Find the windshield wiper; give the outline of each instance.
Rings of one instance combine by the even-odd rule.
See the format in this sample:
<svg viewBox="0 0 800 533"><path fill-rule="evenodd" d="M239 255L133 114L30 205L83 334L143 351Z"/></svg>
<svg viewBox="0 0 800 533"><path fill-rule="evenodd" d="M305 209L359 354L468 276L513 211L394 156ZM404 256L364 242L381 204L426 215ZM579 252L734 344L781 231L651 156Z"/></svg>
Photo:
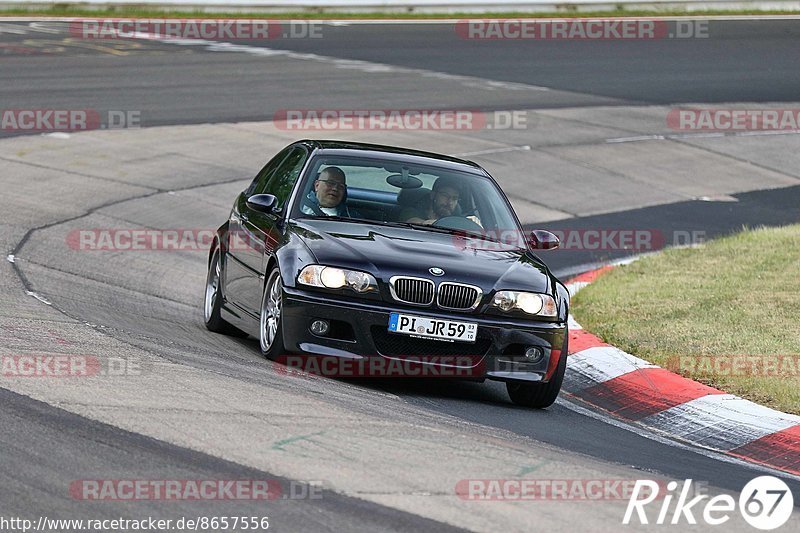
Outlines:
<svg viewBox="0 0 800 533"><path fill-rule="evenodd" d="M343 221L347 222L370 223L380 223L380 221L370 219L366 219L357 217L352 217L336 215L325 215L321 216L315 215L308 215L304 218L315 220L320 220Z"/></svg>
<svg viewBox="0 0 800 533"><path fill-rule="evenodd" d="M403 224L414 229L433 231L434 232L451 234L461 230L455 230L450 228L440 227L424 224L413 223L405 222Z"/></svg>

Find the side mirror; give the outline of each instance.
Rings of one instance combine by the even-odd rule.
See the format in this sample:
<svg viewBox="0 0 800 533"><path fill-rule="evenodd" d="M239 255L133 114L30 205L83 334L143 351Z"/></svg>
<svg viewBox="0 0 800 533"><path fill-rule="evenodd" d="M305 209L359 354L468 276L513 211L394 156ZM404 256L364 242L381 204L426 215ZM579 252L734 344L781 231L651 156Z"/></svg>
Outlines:
<svg viewBox="0 0 800 533"><path fill-rule="evenodd" d="M249 197L246 201L247 206L252 209L259 212L270 214L276 212L277 200L276 196L269 194L257 194Z"/></svg>
<svg viewBox="0 0 800 533"><path fill-rule="evenodd" d="M560 240L554 233L544 230L534 230L531 232L529 244L532 249L541 250L546 250L558 248L560 245Z"/></svg>

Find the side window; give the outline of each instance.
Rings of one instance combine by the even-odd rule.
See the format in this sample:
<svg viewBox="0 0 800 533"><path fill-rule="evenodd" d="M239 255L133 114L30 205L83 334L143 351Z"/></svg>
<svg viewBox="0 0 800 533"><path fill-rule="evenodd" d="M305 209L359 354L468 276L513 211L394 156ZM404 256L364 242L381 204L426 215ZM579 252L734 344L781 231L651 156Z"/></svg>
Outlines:
<svg viewBox="0 0 800 533"><path fill-rule="evenodd" d="M255 194L263 193L268 181L272 176L275 170L291 151L293 148L289 147L280 152L267 163L255 177L245 192L246 196L251 196Z"/></svg>
<svg viewBox="0 0 800 533"><path fill-rule="evenodd" d="M307 158L307 153L305 149L301 147L295 147L275 171L266 188L263 192L275 195L278 198L278 207L284 207L290 196L295 183L301 172Z"/></svg>

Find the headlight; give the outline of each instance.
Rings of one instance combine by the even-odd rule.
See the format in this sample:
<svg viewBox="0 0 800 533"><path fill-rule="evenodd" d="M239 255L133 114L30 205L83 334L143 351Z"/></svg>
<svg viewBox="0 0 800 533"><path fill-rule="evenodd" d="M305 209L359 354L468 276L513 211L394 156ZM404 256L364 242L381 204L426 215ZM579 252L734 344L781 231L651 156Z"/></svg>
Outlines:
<svg viewBox="0 0 800 533"><path fill-rule="evenodd" d="M528 314L547 317L557 317L557 309L555 300L550 296L545 294L511 291L498 291L495 295L492 301L492 305L502 311L507 312L514 309L518 309Z"/></svg>
<svg viewBox="0 0 800 533"><path fill-rule="evenodd" d="M343 269L321 265L307 265L300 273L297 279L298 283L310 286L333 289L349 288L359 293L364 293L373 290L377 290L377 283L375 279L371 274L363 272Z"/></svg>

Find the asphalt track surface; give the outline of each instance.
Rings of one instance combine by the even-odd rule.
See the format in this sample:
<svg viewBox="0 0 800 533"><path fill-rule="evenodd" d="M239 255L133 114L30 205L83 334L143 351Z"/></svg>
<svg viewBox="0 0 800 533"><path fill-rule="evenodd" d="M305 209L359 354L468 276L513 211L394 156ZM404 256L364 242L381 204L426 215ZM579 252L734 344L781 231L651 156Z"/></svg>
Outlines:
<svg viewBox="0 0 800 533"><path fill-rule="evenodd" d="M152 516L176 521L182 517L208 516L208 509L205 501L180 505L167 501L137 503L135 515L125 503L113 502L87 509L83 507L77 515L74 506L64 505L61 492L75 480L106 465L114 465L114 471L107 471L117 479L270 479L280 484L281 495L269 504L269 511L257 516L279 515L283 524L314 531L416 531L423 530L461 531L447 525L328 491L314 492L315 498L303 500L301 504L280 498L293 490L297 493L305 489L298 486L292 490L290 480L201 453L195 452L89 420L2 389L0 393L0 419L4 427L3 450L0 466L4 481L0 490L4 516L30 517L35 514L53 518L105 519L130 514L131 518ZM232 501L215 505L215 513L227 516L253 516L253 503Z"/></svg>
<svg viewBox="0 0 800 533"><path fill-rule="evenodd" d="M325 26L325 39L277 40L268 47L504 82L545 86L555 91L489 94L480 102L470 90L421 95L399 79L396 90L375 92L352 74L353 82L328 85L313 62L304 62L287 77L262 70L251 54L228 54L150 41L124 55L63 42L63 33L3 33L2 84L0 92L4 108L83 108L88 94L95 109L140 109L149 126L270 120L276 110L290 108L387 108L432 108L525 109L592 106L631 106L693 102L790 102L800 100L800 28L795 21L711 22L711 39L639 43L523 42L469 43L455 37L450 26ZM63 498L64 486L92 471L105 478L205 478L283 477L103 424L3 389L0 393L1 500L6 515L104 516L132 510L124 506L87 509ZM745 465L723 461L610 424L604 417L565 400L545 411L533 412L509 405L503 386L491 383L360 382L353 385L353 396L362 399L374 392L396 395L413 408L517 435L564 451L568 457L585 457L675 479L704 479L715 488L737 491L759 472ZM257 343L250 340L217 339L202 331L199 304L192 315L184 302L127 294L138 283L160 291L152 267L120 272L118 286L106 276L101 283L80 273L97 267L89 258L85 265L60 264L45 227L41 241L35 236L17 250L34 258L31 266L23 266L25 287L45 294L60 311L85 323L109 325L107 335L167 360L191 367L220 372L243 383L256 381ZM711 203L693 200L574 218L559 223L559 228L636 227L697 229L712 237L749 225L797 222L800 186L779 189L735 194L738 203ZM288 502L271 509L287 530L446 530L447 524L332 492L320 502ZM554 270L563 273L626 253L558 252L546 258ZM210 508L159 502L135 507L136 514L190 515ZM112 205L105 212L135 219L136 205L117 211ZM238 169L218 178L230 183L246 178ZM218 508L231 514L249 511L227 501ZM139 204L142 215L161 213L156 205ZM800 494L800 482L788 480L795 494ZM228 197L213 200L226 205ZM194 293L183 299L196 302Z"/></svg>
<svg viewBox="0 0 800 533"><path fill-rule="evenodd" d="M90 94L95 109L134 109L142 111L144 125L157 125L270 120L279 109L380 109L387 101L398 108L478 108L482 110L591 105L670 104L684 102L780 102L797 100L800 83L800 24L795 21L709 21L708 38L641 41L532 41L524 40L472 41L459 38L453 24L372 26L368 25L322 26L322 38L281 38L264 41L237 41L252 46L405 67L552 88L566 93L558 95L508 95L476 101L467 90L442 94L417 93L399 75L394 91L377 93L358 83L358 74L350 70L351 84L331 84L315 75L313 68L276 74L254 67L253 57L208 52L196 47L177 47L162 43L141 41L132 49L113 39L83 40L70 35L63 24L39 23L45 31L30 31L24 34L3 33L0 98L25 109L46 102L51 106L80 106Z"/></svg>

